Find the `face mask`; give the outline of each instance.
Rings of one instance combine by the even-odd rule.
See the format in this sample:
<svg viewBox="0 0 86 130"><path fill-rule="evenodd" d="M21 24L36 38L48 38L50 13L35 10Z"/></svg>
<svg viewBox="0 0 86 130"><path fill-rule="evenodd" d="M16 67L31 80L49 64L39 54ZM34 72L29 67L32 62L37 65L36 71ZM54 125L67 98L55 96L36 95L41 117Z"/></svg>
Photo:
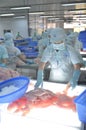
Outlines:
<svg viewBox="0 0 86 130"><path fill-rule="evenodd" d="M52 44L54 49L57 50L64 50L65 48L65 44L63 43L59 44Z"/></svg>

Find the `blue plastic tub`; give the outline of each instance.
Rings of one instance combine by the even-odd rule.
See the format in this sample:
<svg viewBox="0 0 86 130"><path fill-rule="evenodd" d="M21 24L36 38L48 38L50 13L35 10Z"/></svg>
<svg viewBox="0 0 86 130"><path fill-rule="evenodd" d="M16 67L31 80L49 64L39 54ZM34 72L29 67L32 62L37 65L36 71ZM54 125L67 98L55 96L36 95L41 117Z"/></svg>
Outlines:
<svg viewBox="0 0 86 130"><path fill-rule="evenodd" d="M35 56L35 59L38 55L38 52L27 52L23 53L25 54L27 58L34 58Z"/></svg>
<svg viewBox="0 0 86 130"><path fill-rule="evenodd" d="M76 109L78 113L79 120L84 123L86 123L86 90L84 91L77 97L76 97L74 101L76 105Z"/></svg>
<svg viewBox="0 0 86 130"><path fill-rule="evenodd" d="M83 49L84 50L86 50L86 41L82 41Z"/></svg>
<svg viewBox="0 0 86 130"><path fill-rule="evenodd" d="M82 31L80 31L78 38L80 39L84 39L85 38L86 40L86 30Z"/></svg>
<svg viewBox="0 0 86 130"><path fill-rule="evenodd" d="M34 47L38 45L38 42L36 41L32 41L29 43L29 47Z"/></svg>
<svg viewBox="0 0 86 130"><path fill-rule="evenodd" d="M0 103L9 103L14 101L18 99L24 95L27 89L30 82L30 79L27 77L23 76L19 76L19 77L12 78L4 81L0 83L0 91L1 93L3 89L4 92L4 89L2 88L7 88L8 87L8 89L7 90L12 88L9 88L9 87L13 86L17 89L15 90L14 90L11 92L9 92L9 90L7 94L0 95Z"/></svg>
<svg viewBox="0 0 86 130"><path fill-rule="evenodd" d="M32 38L26 38L24 39L26 43L27 42L29 45L29 42L32 42Z"/></svg>
<svg viewBox="0 0 86 130"><path fill-rule="evenodd" d="M18 48L22 51L24 51L28 50L29 46L28 48L28 45L21 45L16 47Z"/></svg>

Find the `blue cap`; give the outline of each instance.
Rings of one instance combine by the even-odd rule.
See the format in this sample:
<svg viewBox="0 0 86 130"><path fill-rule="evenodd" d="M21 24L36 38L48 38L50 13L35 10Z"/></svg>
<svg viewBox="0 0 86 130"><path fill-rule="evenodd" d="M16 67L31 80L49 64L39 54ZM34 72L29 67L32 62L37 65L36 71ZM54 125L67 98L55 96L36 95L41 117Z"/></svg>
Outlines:
<svg viewBox="0 0 86 130"><path fill-rule="evenodd" d="M51 40L49 40L53 43L63 41L65 40L66 36L65 30L61 28L54 28L56 29L53 28L50 33L51 37Z"/></svg>

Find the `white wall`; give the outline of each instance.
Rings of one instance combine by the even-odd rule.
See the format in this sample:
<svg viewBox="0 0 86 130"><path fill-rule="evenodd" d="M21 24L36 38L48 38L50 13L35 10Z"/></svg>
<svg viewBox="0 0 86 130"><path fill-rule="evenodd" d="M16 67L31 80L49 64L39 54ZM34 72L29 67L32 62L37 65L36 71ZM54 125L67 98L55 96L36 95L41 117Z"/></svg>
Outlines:
<svg viewBox="0 0 86 130"><path fill-rule="evenodd" d="M11 30L14 36L14 39L17 33L17 32L21 32L19 33L24 37L28 37L28 30L27 19L21 19L7 18L0 18L0 37L3 37L3 31L6 30Z"/></svg>

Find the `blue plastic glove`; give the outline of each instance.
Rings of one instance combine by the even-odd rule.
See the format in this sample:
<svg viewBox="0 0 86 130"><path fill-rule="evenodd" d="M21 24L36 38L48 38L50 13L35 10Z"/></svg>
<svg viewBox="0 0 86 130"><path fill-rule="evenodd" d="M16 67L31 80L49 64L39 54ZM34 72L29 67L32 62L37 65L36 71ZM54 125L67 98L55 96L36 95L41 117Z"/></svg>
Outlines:
<svg viewBox="0 0 86 130"><path fill-rule="evenodd" d="M86 61L84 61L84 64L86 68Z"/></svg>
<svg viewBox="0 0 86 130"><path fill-rule="evenodd" d="M6 69L6 64L2 63L1 62L0 67L5 67Z"/></svg>
<svg viewBox="0 0 86 130"><path fill-rule="evenodd" d="M34 87L36 88L34 89L39 88L40 84L42 88L43 86L43 70L38 70L37 79L37 81Z"/></svg>
<svg viewBox="0 0 86 130"><path fill-rule="evenodd" d="M70 83L73 90L76 86L81 72L80 70L74 70L73 76L72 77L70 81Z"/></svg>
<svg viewBox="0 0 86 130"><path fill-rule="evenodd" d="M27 60L26 63L29 64L34 64L34 61Z"/></svg>

